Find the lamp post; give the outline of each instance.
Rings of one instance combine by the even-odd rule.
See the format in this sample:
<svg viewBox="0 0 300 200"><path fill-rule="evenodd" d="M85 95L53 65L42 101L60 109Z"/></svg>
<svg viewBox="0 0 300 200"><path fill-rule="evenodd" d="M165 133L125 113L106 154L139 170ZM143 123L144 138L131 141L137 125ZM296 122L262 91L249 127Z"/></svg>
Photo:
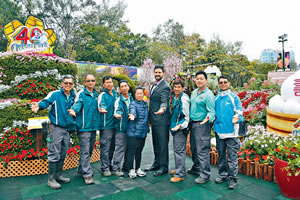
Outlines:
<svg viewBox="0 0 300 200"><path fill-rule="evenodd" d="M284 46L284 42L287 41L287 34L282 34L284 35L278 36L279 41L278 39L278 42L282 42L282 59L283 71L285 71L285 57Z"/></svg>

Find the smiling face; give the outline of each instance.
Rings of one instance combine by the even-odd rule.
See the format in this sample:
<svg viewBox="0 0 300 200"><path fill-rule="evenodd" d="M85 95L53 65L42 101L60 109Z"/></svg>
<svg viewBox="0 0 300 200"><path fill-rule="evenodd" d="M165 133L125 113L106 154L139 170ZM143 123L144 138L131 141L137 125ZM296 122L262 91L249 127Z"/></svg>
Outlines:
<svg viewBox="0 0 300 200"><path fill-rule="evenodd" d="M196 77L196 78L195 82L197 86L199 89L203 89L207 87L207 80L203 74L198 74Z"/></svg>
<svg viewBox="0 0 300 200"><path fill-rule="evenodd" d="M73 84L73 79L71 78L65 78L62 82L62 86L65 93L68 94L70 94L68 93L72 90L73 86L74 82Z"/></svg>
<svg viewBox="0 0 300 200"><path fill-rule="evenodd" d="M96 83L95 77L93 75L89 75L87 76L86 77L86 78L84 82L85 85L88 90L93 90L94 87Z"/></svg>
<svg viewBox="0 0 300 200"><path fill-rule="evenodd" d="M154 70L154 76L156 81L160 81L164 76L165 73L164 73L162 69L158 68Z"/></svg>
<svg viewBox="0 0 300 200"><path fill-rule="evenodd" d="M230 83L228 80L229 79L221 78L218 83L219 88L223 91L225 91L229 89Z"/></svg>
<svg viewBox="0 0 300 200"><path fill-rule="evenodd" d="M174 86L174 90L176 97L180 96L184 89L181 84L175 84Z"/></svg>

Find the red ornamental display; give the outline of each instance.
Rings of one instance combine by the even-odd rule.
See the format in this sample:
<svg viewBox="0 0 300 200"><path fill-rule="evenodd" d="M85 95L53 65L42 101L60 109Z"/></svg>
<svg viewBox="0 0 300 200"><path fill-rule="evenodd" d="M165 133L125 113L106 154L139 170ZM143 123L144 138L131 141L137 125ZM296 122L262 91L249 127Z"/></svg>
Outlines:
<svg viewBox="0 0 300 200"><path fill-rule="evenodd" d="M279 187L282 194L289 198L296 199L300 199L300 189L299 191L300 183L300 176L296 176L293 174L290 176L287 175L288 173L285 168L286 167L288 166L288 162L276 158L275 161L275 174L277 181Z"/></svg>

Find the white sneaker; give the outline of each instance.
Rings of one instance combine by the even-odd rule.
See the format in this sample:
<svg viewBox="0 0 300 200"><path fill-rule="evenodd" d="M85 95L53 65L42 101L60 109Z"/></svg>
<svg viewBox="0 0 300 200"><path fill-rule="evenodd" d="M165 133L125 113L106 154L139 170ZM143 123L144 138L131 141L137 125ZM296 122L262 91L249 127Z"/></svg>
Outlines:
<svg viewBox="0 0 300 200"><path fill-rule="evenodd" d="M142 177L146 176L146 172L144 172L140 167L137 171L137 176Z"/></svg>
<svg viewBox="0 0 300 200"><path fill-rule="evenodd" d="M137 175L134 169L132 169L128 172L130 173L128 174L131 179L138 177L137 176Z"/></svg>

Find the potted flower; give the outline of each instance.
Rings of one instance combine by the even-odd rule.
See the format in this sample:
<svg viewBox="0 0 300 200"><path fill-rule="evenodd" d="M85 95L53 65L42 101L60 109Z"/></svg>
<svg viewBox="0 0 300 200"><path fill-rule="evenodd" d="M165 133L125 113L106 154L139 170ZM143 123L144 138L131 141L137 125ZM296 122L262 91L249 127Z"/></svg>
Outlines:
<svg viewBox="0 0 300 200"><path fill-rule="evenodd" d="M300 199L300 192L299 188L300 184L300 137L288 137L290 138L285 138L279 142L277 147L272 154L275 158L275 174L281 193L289 198Z"/></svg>

